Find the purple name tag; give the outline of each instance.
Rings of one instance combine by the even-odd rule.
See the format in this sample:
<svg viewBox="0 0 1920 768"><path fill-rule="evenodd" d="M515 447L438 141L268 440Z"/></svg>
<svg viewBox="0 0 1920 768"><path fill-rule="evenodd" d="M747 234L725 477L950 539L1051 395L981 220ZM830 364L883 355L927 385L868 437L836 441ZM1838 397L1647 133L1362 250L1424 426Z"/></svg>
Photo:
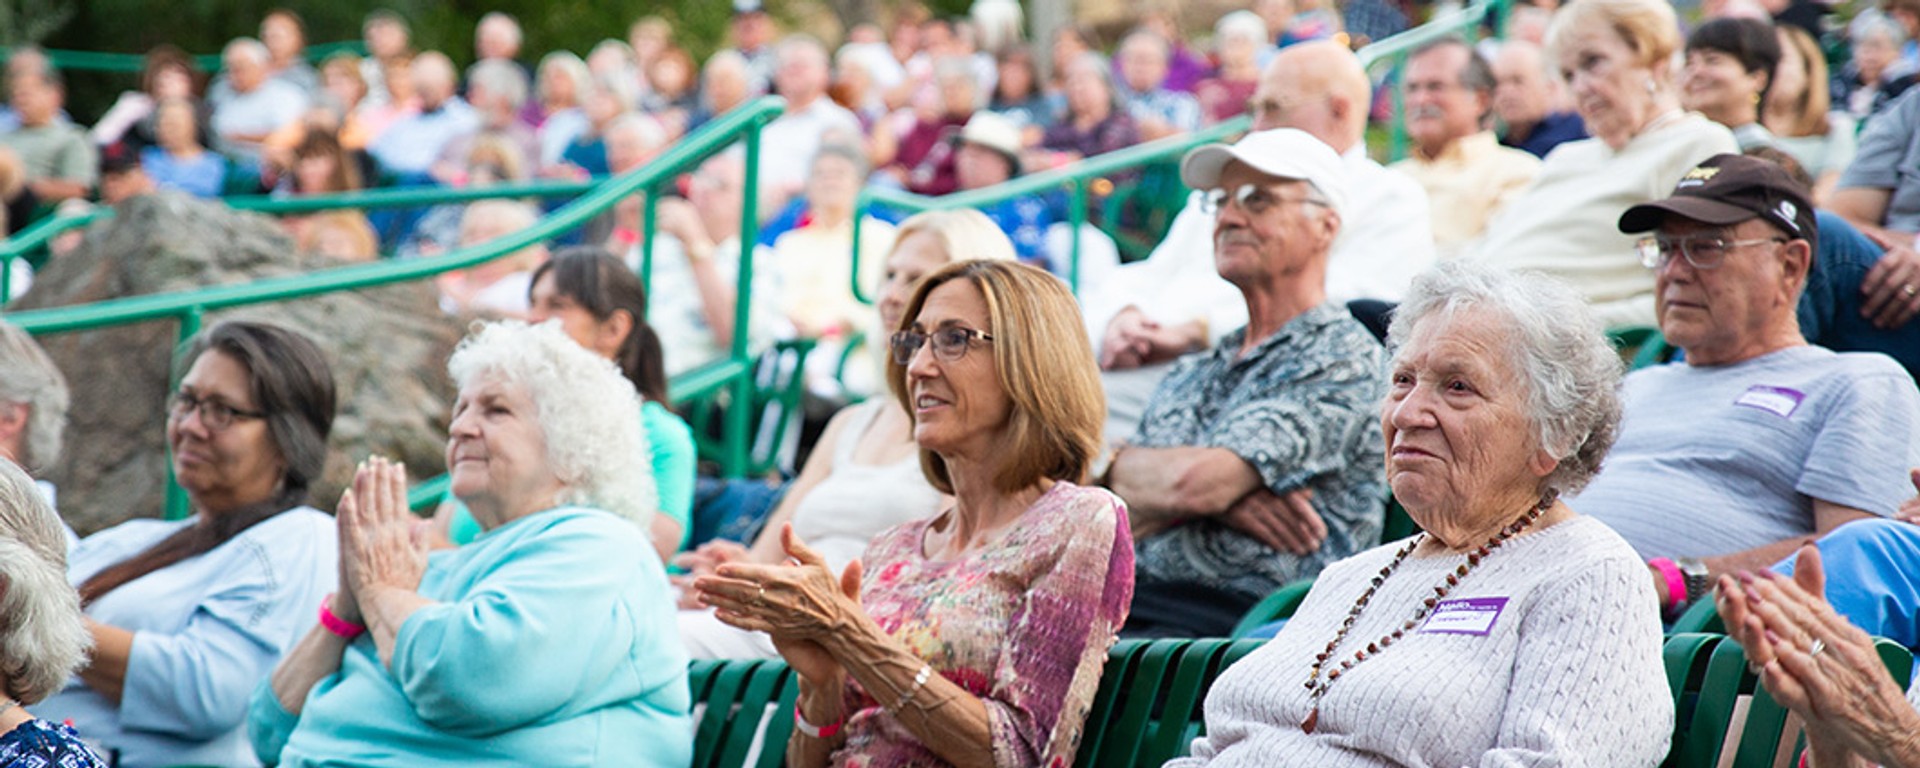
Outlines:
<svg viewBox="0 0 1920 768"><path fill-rule="evenodd" d="M1788 388L1757 385L1750 388L1735 401L1735 405L1763 410L1784 418L1790 417L1804 399L1805 395L1799 391Z"/></svg>
<svg viewBox="0 0 1920 768"><path fill-rule="evenodd" d="M1485 636L1489 633L1508 601L1507 597L1485 597L1445 600L1438 602L1418 632L1427 633L1459 634Z"/></svg>

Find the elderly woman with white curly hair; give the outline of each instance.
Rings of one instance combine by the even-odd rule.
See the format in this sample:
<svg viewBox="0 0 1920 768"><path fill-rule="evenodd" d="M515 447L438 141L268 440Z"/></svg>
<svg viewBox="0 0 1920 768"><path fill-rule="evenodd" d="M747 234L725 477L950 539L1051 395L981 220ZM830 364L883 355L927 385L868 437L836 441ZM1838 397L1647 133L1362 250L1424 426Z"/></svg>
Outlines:
<svg viewBox="0 0 1920 768"><path fill-rule="evenodd" d="M52 695L81 666L92 640L84 625L77 594L66 580L65 543L59 520L31 479L13 462L0 458L0 767L58 766L62 768L92 768L106 764L67 726L36 718L23 709Z"/></svg>
<svg viewBox="0 0 1920 768"><path fill-rule="evenodd" d="M1417 278L1390 327L1390 388L1381 410L1389 484L1424 532L1329 565L1293 619L1273 641L1224 673L1206 700L1207 736L1195 743L1194 755L1169 766L1590 765L1598 754L1613 766L1654 766L1666 755L1673 713L1661 666L1661 624L1646 568L1623 539L1598 521L1578 515L1558 498L1582 487L1598 469L1618 427L1620 364L1592 311L1572 289L1537 275L1517 275L1470 263L1449 262Z"/></svg>
<svg viewBox="0 0 1920 768"><path fill-rule="evenodd" d="M509 321L479 327L456 351L448 367L459 388L447 449L452 491L486 531L466 546L429 553L420 522L407 510L405 468L376 457L362 464L339 505L341 590L323 605L320 621L254 695L249 727L257 755L282 766L563 765L685 766L692 756L685 654L679 646L664 569L645 534L655 503L637 396L613 364L572 342L555 322L535 326Z"/></svg>

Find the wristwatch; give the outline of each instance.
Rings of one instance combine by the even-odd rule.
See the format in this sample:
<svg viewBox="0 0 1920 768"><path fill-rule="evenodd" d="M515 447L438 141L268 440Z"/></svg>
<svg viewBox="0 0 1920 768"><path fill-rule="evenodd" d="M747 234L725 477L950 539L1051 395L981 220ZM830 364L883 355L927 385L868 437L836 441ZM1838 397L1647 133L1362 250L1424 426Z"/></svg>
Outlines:
<svg viewBox="0 0 1920 768"><path fill-rule="evenodd" d="M1686 589L1686 604L1692 604L1711 590L1710 572L1704 561L1698 558L1676 558L1675 562L1682 573Z"/></svg>

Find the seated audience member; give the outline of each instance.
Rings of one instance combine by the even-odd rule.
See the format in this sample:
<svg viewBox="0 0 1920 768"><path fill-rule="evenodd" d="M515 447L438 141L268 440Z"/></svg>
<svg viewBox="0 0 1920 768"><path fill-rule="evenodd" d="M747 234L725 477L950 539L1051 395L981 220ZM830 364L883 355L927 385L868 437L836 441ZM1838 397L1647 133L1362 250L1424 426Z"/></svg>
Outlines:
<svg viewBox="0 0 1920 768"><path fill-rule="evenodd" d="M1127 502L1138 546L1138 575L1129 636L1222 636L1262 597L1378 540L1383 515L1379 441L1371 416L1383 385L1380 345L1342 306L1326 300L1327 259L1351 205L1341 158L1303 130L1278 129L1253 132L1234 145L1210 144L1186 155L1181 180L1204 195L1215 222L1215 260L1220 276L1241 290L1249 320L1206 351L1182 358L1155 390L1131 439L1112 456L1108 483ZM1132 344L1119 355L1142 354Z"/></svg>
<svg viewBox="0 0 1920 768"><path fill-rule="evenodd" d="M1265 41L1264 24L1255 13L1243 10L1229 13L1221 17L1214 27L1215 56L1219 63L1207 77L1196 84L1195 92L1207 124L1223 122L1244 114L1257 88L1260 76L1260 54L1270 44Z"/></svg>
<svg viewBox="0 0 1920 768"><path fill-rule="evenodd" d="M677 46L669 45L644 69L647 91L642 100L642 108L670 127L675 136L684 133L687 117L698 105L695 79L697 72L691 55Z"/></svg>
<svg viewBox="0 0 1920 768"><path fill-rule="evenodd" d="M914 437L928 483L954 496L954 506L936 517L899 524L876 537L860 561L836 574L821 555L784 525L780 547L793 564L730 563L694 581L701 600L733 627L768 632L800 679L794 734L786 747L789 765L816 766L862 759L897 765L1070 765L1115 631L1125 620L1134 570L1125 506L1103 489L1082 486L1100 449L1101 390L1087 340L1077 328L1075 300L1062 282L1036 268L1002 262L977 261L950 265L928 276L915 290L890 341L889 382L899 406L912 412Z"/></svg>
<svg viewBox="0 0 1920 768"><path fill-rule="evenodd" d="M1021 131L1021 143L1023 147L1037 144L1053 120L1053 109L1049 104L1031 50L1017 45L1002 50L998 57L998 74L987 109L1012 121Z"/></svg>
<svg viewBox="0 0 1920 768"><path fill-rule="evenodd" d="M1561 82L1550 72L1540 45L1520 39L1511 39L1500 43L1491 64L1495 80L1493 111L1507 130L1500 140L1503 145L1523 150L1542 158L1560 144L1587 138L1588 134L1580 114L1570 107Z"/></svg>
<svg viewBox="0 0 1920 768"><path fill-rule="evenodd" d="M1673 8L1662 0L1582 0L1559 11L1548 32L1548 47L1593 138L1565 144L1547 157L1534 183L1489 223L1486 236L1464 254L1510 269L1530 269L1560 278L1587 296L1609 327L1654 323L1654 276L1637 260L1633 238L1618 231L1613 221L1630 206L1659 198L1696 165L1712 155L1736 151L1737 144L1727 128L1680 109L1670 78L1672 56L1681 44Z"/></svg>
<svg viewBox="0 0 1920 768"><path fill-rule="evenodd" d="M1861 11L1848 25L1850 58L1831 79L1830 99L1835 108L1862 122L1880 113L1920 77L1901 55L1902 49L1910 44L1905 28L1876 8L1868 8Z"/></svg>
<svg viewBox="0 0 1920 768"><path fill-rule="evenodd" d="M884 45L872 44L848 43L835 50L829 96L837 104L847 109L856 116L864 133L872 134L875 128L890 113L885 98L890 89L877 82L876 69L884 68L895 73L895 78L904 78L904 72L898 72L898 63L890 60L890 54ZM695 112L699 108L696 99Z"/></svg>
<svg viewBox="0 0 1920 768"><path fill-rule="evenodd" d="M480 139L489 138L497 139L519 155L517 165L526 169L539 155L540 150L535 133L519 120L520 111L527 99L528 83L522 69L507 61L487 60L475 64L469 71L467 83L467 99L478 119L477 129L472 133L453 136L442 148L433 169L435 177L443 184L459 184L470 160L469 156Z"/></svg>
<svg viewBox="0 0 1920 768"><path fill-rule="evenodd" d="M1161 85L1168 90L1185 93L1193 93L1198 83L1212 71L1213 64L1205 53L1197 53L1189 48L1173 14L1167 11L1150 7L1141 14L1138 28L1155 35L1168 44L1169 51L1167 73Z"/></svg>
<svg viewBox="0 0 1920 768"><path fill-rule="evenodd" d="M755 270L766 270L772 293L760 299L770 303L796 336L821 340L822 346L810 355L810 385L829 391L838 387L834 375L839 354L854 333L863 327L868 313L853 294L854 205L866 172L864 153L856 146L837 143L823 144L812 164L803 193L808 211L802 225L778 237L767 260L756 262ZM874 286L883 267L878 255L889 251L894 235L893 226L868 215L860 223L860 251L864 256L860 284Z"/></svg>
<svg viewBox="0 0 1920 768"><path fill-rule="evenodd" d="M562 151L560 167L546 169L549 175L584 177L601 177L611 173L607 152L607 133L616 122L636 112L638 89L633 83L620 78L595 76L587 96L583 113L587 122Z"/></svg>
<svg viewBox="0 0 1920 768"><path fill-rule="evenodd" d="M4 697L5 711L0 711L0 765L12 767L106 768L108 764L86 745L71 726L36 717L21 707L33 706L56 691L85 661L91 642L74 590L65 580L66 554L60 520L30 478L14 463L0 458L0 587L0 678L0 696Z"/></svg>
<svg viewBox="0 0 1920 768"><path fill-rule="evenodd" d="M181 360L188 368L169 404L168 436L173 472L196 514L181 521L136 519L85 538L70 554L68 578L78 587L94 646L90 659L64 689L41 705L39 715L55 722L69 722L103 750L119 752L119 766L251 765L245 734L246 697L314 621L313 606L336 587L336 527L326 514L305 504L311 485L320 478L336 402L333 377L322 353L305 337L277 326L229 320L200 334Z"/></svg>
<svg viewBox="0 0 1920 768"><path fill-rule="evenodd" d="M682 640L693 658L773 657L778 653L767 633L739 630L718 621L713 612L698 604L691 586L695 577L713 574L720 565L737 562L775 565L785 561L780 532L790 523L796 536L821 555L830 571L841 571L886 529L933 516L948 500L922 473L913 437L913 418L897 398L875 396L835 414L802 470L766 520L750 547L718 538L673 561L690 574L675 580L683 589L679 619ZM953 262L1013 260L1014 252L1006 237L976 211L962 209L918 214L901 222L892 252L885 257L885 277L876 296L879 325L868 332L880 339L902 327L902 312L921 278Z"/></svg>
<svg viewBox="0 0 1920 768"><path fill-rule="evenodd" d="M1802 546L1789 578L1770 572L1720 576L1716 603L1731 636L1741 644L1771 695L1805 722L1806 768L1845 768L1870 764L1901 768L1920 765L1920 743L1913 738L1920 730L1920 688L1890 676L1869 635L1821 596L1833 594L1837 583L1823 570L1824 547ZM1891 570L1870 575L1876 582L1886 574L1911 574L1920 564L1920 540L1909 523L1886 523L1879 527L1904 539L1905 547L1897 561L1877 564ZM1907 615L1892 617L1898 623L1913 627L1915 615L1909 603ZM1858 522L1841 530L1866 525ZM1902 687L1910 687L1903 700Z"/></svg>
<svg viewBox="0 0 1920 768"><path fill-rule="evenodd" d="M1779 40L1772 24L1764 20L1749 18L1717 18L1695 28L1687 38L1684 65L1680 73L1680 101L1682 106L1730 129L1741 149L1775 145L1774 136L1759 122L1781 55Z"/></svg>
<svg viewBox="0 0 1920 768"><path fill-rule="evenodd" d="M660 340L646 321L648 298L638 277L617 258L599 249L585 246L564 249L534 270L528 319L535 324L555 319L574 342L614 362L642 399L640 420L648 445L648 461L659 506L648 527L650 541L663 562L682 549L689 535L696 456L692 433L687 423L667 408L667 382ZM456 500L449 510L447 535L454 545L467 545L482 533L470 510Z"/></svg>
<svg viewBox="0 0 1920 768"><path fill-rule="evenodd" d="M383 136L387 129L400 120L417 115L420 109L420 101L414 91L411 70L412 55L408 54L379 61L378 69L381 73L386 98L375 100L369 96L369 105L361 112L361 121L368 128L369 146Z"/></svg>
<svg viewBox="0 0 1920 768"><path fill-rule="evenodd" d="M1418 278L1390 329L1392 383L1378 417L1389 452L1387 471L1395 496L1425 532L1334 563L1323 572L1297 612L1273 640L1223 673L1206 698L1206 736L1195 742L1192 757L1168 762L1169 768L1241 765L1415 765L1582 764L1603 753L1609 765L1654 767L1666 755L1674 709L1661 669L1661 629L1650 588L1631 547L1599 521L1576 513L1560 496L1578 490L1599 467L1620 420L1619 360L1581 295L1554 281L1470 263L1448 263Z"/></svg>
<svg viewBox="0 0 1920 768"><path fill-rule="evenodd" d="M269 53L268 70L269 77L292 85L311 98L318 95L321 89L319 75L309 63L306 54L306 32L304 21L294 11L284 8L276 8L265 15L259 27L260 40Z"/></svg>
<svg viewBox="0 0 1920 768"><path fill-rule="evenodd" d="M139 158L124 146L120 145L103 150L100 159L100 202L104 205L116 205L134 197L154 193L158 188L154 181L145 171ZM86 204L77 199L62 204ZM73 229L61 235L82 234Z"/></svg>
<svg viewBox="0 0 1920 768"><path fill-rule="evenodd" d="M1445 212L1431 221L1436 250L1443 257L1453 256L1468 242L1482 234L1489 219L1526 189L1540 169L1539 160L1526 152L1500 146L1489 126L1495 82L1486 61L1464 40L1450 39L1428 44L1409 56L1404 77L1407 133L1413 140L1412 156L1390 167L1421 184L1433 209Z"/></svg>
<svg viewBox="0 0 1920 768"><path fill-rule="evenodd" d="M607 161L607 173L617 175L636 171L663 151L669 145L669 136L660 123L651 116L630 112L620 116L607 125L602 133L602 143ZM589 223L587 233L588 240L603 239L611 251L622 252L639 244L643 231L642 210L643 194L635 194L619 202L611 213L600 217Z"/></svg>
<svg viewBox="0 0 1920 768"><path fill-rule="evenodd" d="M1868 294L1866 311L1881 328L1902 326L1920 307L1920 256L1914 253L1916 233L1920 233L1920 181L1909 171L1920 158L1920 98L1901 98L1868 123L1860 134L1855 158L1840 178L1829 207L1889 251L1863 290Z"/></svg>
<svg viewBox="0 0 1920 768"><path fill-rule="evenodd" d="M1363 298L1398 301L1412 277L1435 260L1427 196L1414 181L1368 158L1364 135L1372 87L1355 54L1332 40L1296 44L1279 53L1266 69L1251 107L1254 129L1295 128L1307 132L1341 155L1349 201L1327 265L1324 289L1330 301L1344 303ZM1220 276L1213 261L1215 216L1203 207L1203 194L1191 195L1166 236L1145 262L1123 267L1103 287L1084 298L1088 325L1097 335L1110 413L1108 439L1118 441L1133 432L1145 403L1174 357L1203 349L1248 321L1240 291Z"/></svg>
<svg viewBox="0 0 1920 768"><path fill-rule="evenodd" d="M380 257L378 239L365 215L356 210L323 211L306 217L298 231L297 244L301 251L324 255L347 262L370 262Z"/></svg>
<svg viewBox="0 0 1920 768"><path fill-rule="evenodd" d="M362 464L338 508L340 588L322 606L322 620L254 691L247 726L256 756L288 768L346 763L369 766L512 764L685 766L692 750L685 654L673 637L671 600L663 568L646 536L655 504L638 397L611 362L575 344L555 323L535 327L512 321L483 326L458 347L448 367L459 388L447 446L451 493L466 504L487 534L456 550L429 555L406 503L406 469L377 457Z"/></svg>
<svg viewBox="0 0 1920 768"><path fill-rule="evenodd" d="M812 159L825 141L834 138L850 141L860 135L858 118L826 96L830 78L830 65L826 49L814 38L798 35L782 40L776 53L777 67L774 73L775 92L786 100L786 108L782 115L766 126L761 133L760 176L761 211L777 211L791 198L801 194Z"/></svg>
<svg viewBox="0 0 1920 768"><path fill-rule="evenodd" d="M736 51L722 50L711 55L702 66L697 108L689 115L687 129L691 132L710 120L739 106L754 94L749 62Z"/></svg>
<svg viewBox="0 0 1920 768"><path fill-rule="evenodd" d="M309 105L309 96L299 88L270 76L269 66L270 54L265 45L251 38L238 38L227 45L222 56L224 70L222 79L209 90L207 102L212 113L211 126L215 139L215 148L244 165L257 165L263 141L268 135L298 119Z"/></svg>
<svg viewBox="0 0 1920 768"><path fill-rule="evenodd" d="M472 135L480 129L482 119L468 104L455 94L456 72L452 63L444 54L428 51L414 58L409 67L409 74L418 103L418 112L395 120L368 149L384 170L395 173L410 181L422 181L434 162L455 140Z"/></svg>
<svg viewBox="0 0 1920 768"><path fill-rule="evenodd" d="M588 122L583 104L593 89L592 78L583 60L571 52L560 50L548 54L540 60L535 81L535 96L523 110L523 118L530 110L534 117L528 124L534 128L540 149L537 167L544 169L558 164L566 147L585 130Z"/></svg>
<svg viewBox="0 0 1920 768"><path fill-rule="evenodd" d="M11 323L0 321L0 458L15 463L35 478L34 482L49 504L57 504L57 487L41 477L59 459L70 401L69 391L63 374L30 335ZM61 552L69 551L78 541L71 528L60 521L66 543ZM64 574L64 558L61 567Z"/></svg>
<svg viewBox="0 0 1920 768"><path fill-rule="evenodd" d="M985 188L1006 182L1019 175L1021 168L1021 149L1019 129L1013 122L994 112L976 113L953 139L956 175L959 190L967 191ZM1045 249L1047 229L1053 223L1047 202L1039 196L1027 195L1007 199L979 209L1011 240L1017 254L1022 261L1063 276L1065 264L1056 264Z"/></svg>
<svg viewBox="0 0 1920 768"><path fill-rule="evenodd" d="M1827 67L1823 51L1815 40L1798 27L1783 24L1777 28L1782 54L1761 113L1760 122L1774 137L1774 144L1794 157L1814 178L1812 198L1817 205L1829 206L1841 174L1852 161L1856 152L1856 121L1844 112L1833 108L1829 100Z"/></svg>
<svg viewBox="0 0 1920 768"><path fill-rule="evenodd" d="M707 363L729 353L735 329L737 278L741 258L742 198L744 191L744 163L742 153L731 150L708 159L690 176L685 199L669 197L658 202L648 323L656 328L665 346L669 377ZM767 298L772 292L765 264L772 246L754 244L753 280L748 308L748 349L754 353L771 341L775 317ZM638 242L620 254L630 268L638 270L643 259Z"/></svg>
<svg viewBox="0 0 1920 768"><path fill-rule="evenodd" d="M32 201L23 210L32 211L32 205L52 205L68 199L85 198L97 182L98 172L96 150L83 130L60 117L65 87L50 73L47 77L23 76L9 79L10 102L20 122L19 127L0 135L0 144L16 153L24 168L26 200ZM14 211L22 211L22 204L13 203Z"/></svg>
<svg viewBox="0 0 1920 768"><path fill-rule="evenodd" d="M200 73L193 59L175 46L163 44L150 50L144 57L140 89L122 92L108 110L89 131L89 136L96 145L103 147L124 143L136 151L156 143L155 112L159 103L171 99L187 99L194 105L200 142L210 146L212 134L207 123L211 113L200 99Z"/></svg>
<svg viewBox="0 0 1920 768"><path fill-rule="evenodd" d="M936 87L916 97L914 108L902 116L911 116L912 123L896 133L902 120L884 119L873 133L875 157L887 160L876 172L918 194L938 196L955 191L954 160L950 144L953 134L966 124L979 106L977 86L966 59L951 57L939 60L935 66L934 80Z"/></svg>
<svg viewBox="0 0 1920 768"><path fill-rule="evenodd" d="M1151 140L1195 130L1199 127L1202 116L1199 102L1190 93L1168 89L1164 84L1167 78L1171 48L1168 40L1153 32L1142 29L1129 34L1123 41L1117 54L1120 81L1119 96L1137 126L1142 140Z"/></svg>
<svg viewBox="0 0 1920 768"><path fill-rule="evenodd" d="M1041 147L1054 155L1061 164L1118 150L1140 142L1139 128L1115 89L1106 60L1097 54L1089 52L1072 59L1065 76L1065 108L1043 135Z"/></svg>
<svg viewBox="0 0 1920 768"><path fill-rule="evenodd" d="M368 100L376 105L388 104L406 99L395 99L391 89L387 69L388 64L410 59L412 52L409 24L404 17L388 9L376 9L366 15L362 23L362 38L367 57L361 60L362 75L369 88Z"/></svg>
<svg viewBox="0 0 1920 768"><path fill-rule="evenodd" d="M321 87L324 98L339 116L337 131L344 146L356 152L363 152L386 126L375 123L372 117L376 106L369 98L368 85L363 76L359 58L349 53L338 53L326 58L320 67Z"/></svg>
<svg viewBox="0 0 1920 768"><path fill-rule="evenodd" d="M533 244L513 253L472 268L444 273L436 277L435 283L441 294L441 308L451 314L478 313L522 319L528 313L533 271L547 259L545 245ZM537 210L527 203L514 200L493 199L477 201L467 206L460 218L460 233L457 247L466 248L518 233L534 225L539 217Z"/></svg>
<svg viewBox="0 0 1920 768"><path fill-rule="evenodd" d="M155 106L155 144L139 151L139 165L159 188L177 190L202 198L219 197L223 190L228 168L226 159L199 144L198 114L195 105L183 99L168 99Z"/></svg>
<svg viewBox="0 0 1920 768"><path fill-rule="evenodd" d="M1909 491L1906 468L1919 465L1920 394L1907 372L1881 354L1836 353L1806 344L1794 313L1820 233L1806 189L1771 162L1723 154L1688 172L1668 199L1632 207L1618 222L1623 233L1657 232L1642 248L1656 275L1660 331L1685 354L1685 363L1641 369L1626 378L1621 436L1603 472L1572 503L1619 531L1648 562L1664 605L1673 610L1700 597L1716 575L1766 567L1792 553L1806 537L1824 535L1847 522L1892 514Z"/></svg>

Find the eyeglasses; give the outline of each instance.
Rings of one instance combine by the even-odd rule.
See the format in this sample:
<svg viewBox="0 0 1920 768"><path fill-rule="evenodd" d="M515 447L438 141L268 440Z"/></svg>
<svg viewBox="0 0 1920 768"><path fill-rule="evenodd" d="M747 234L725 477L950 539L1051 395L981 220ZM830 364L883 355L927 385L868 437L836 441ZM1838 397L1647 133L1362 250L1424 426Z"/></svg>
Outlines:
<svg viewBox="0 0 1920 768"><path fill-rule="evenodd" d="M1778 237L1743 240L1727 240L1715 237L1666 238L1657 236L1640 239L1636 245L1642 264L1648 268L1657 270L1663 268L1677 255L1682 256L1689 265L1700 270L1712 270L1720 266L1729 252L1737 248L1767 243L1787 243L1786 238Z"/></svg>
<svg viewBox="0 0 1920 768"><path fill-rule="evenodd" d="M1201 211L1210 215L1216 213L1231 200L1249 215L1260 216L1278 204L1291 203L1326 206L1327 202L1308 197L1298 198L1283 198L1270 189L1253 184L1243 184L1231 192L1223 188L1214 188L1203 193L1200 204Z"/></svg>
<svg viewBox="0 0 1920 768"><path fill-rule="evenodd" d="M964 357L973 339L991 342L995 337L984 332L969 328L953 326L926 333L915 331L899 331L892 335L889 345L893 360L902 366L910 364L914 355L923 345L930 341L934 355L938 360L951 363Z"/></svg>
<svg viewBox="0 0 1920 768"><path fill-rule="evenodd" d="M173 395L169 402L169 419L175 422L184 421L189 413L197 411L201 421L208 429L216 431L223 430L231 426L235 419L258 419L265 418L267 413L238 409L216 400L199 398L189 393L181 392Z"/></svg>

